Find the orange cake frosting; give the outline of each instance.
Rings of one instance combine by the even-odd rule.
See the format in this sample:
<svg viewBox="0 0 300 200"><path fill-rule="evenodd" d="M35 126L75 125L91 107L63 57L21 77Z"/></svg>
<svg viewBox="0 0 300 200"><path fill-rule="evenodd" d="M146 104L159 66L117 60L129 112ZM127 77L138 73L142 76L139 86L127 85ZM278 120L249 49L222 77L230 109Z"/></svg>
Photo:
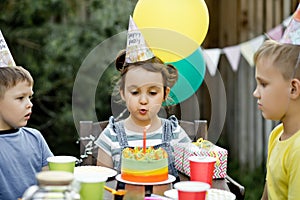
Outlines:
<svg viewBox="0 0 300 200"><path fill-rule="evenodd" d="M159 182L164 181L168 179L168 156L166 152L163 148L154 149L153 147L146 148L146 153L144 153L142 148L136 147L134 149L130 148L125 148L122 153L121 174L122 179L129 181L136 182Z"/></svg>

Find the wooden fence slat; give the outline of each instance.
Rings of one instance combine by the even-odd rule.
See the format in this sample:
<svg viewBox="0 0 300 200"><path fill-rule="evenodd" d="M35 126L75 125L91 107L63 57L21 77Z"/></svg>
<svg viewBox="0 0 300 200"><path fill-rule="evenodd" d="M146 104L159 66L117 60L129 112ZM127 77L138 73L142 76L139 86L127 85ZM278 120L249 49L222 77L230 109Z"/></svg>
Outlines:
<svg viewBox="0 0 300 200"><path fill-rule="evenodd" d="M239 146L240 144L239 153L239 163L243 166L240 168L244 168L247 164L248 160L247 155L248 151L247 136L247 115L243 114L248 112L247 107L247 99L246 101L247 96L246 92L244 91L248 89L246 85L247 84L245 80L247 75L246 72L248 65L245 60L246 59L242 59L241 65L238 72L238 98L236 102L237 102L239 113L238 117L239 121L239 127L238 131L239 135Z"/></svg>
<svg viewBox="0 0 300 200"><path fill-rule="evenodd" d="M249 163L249 167L252 171L253 170L256 168L256 152L255 154L256 149L257 141L256 142L257 137L254 132L255 120L255 116L254 112L256 112L252 109L254 106L254 98L252 95L253 91L252 87L253 89L255 85L254 80L254 71L255 71L253 67L248 67L247 74L248 74L247 81L247 88L249 88L251 89L246 90L248 93L247 97L248 96L249 97L247 100L248 104L247 109L248 109L247 132L249 138L248 143L250 143L249 156L250 160L254 161Z"/></svg>
<svg viewBox="0 0 300 200"><path fill-rule="evenodd" d="M259 167L265 161L265 157L264 153L265 149L265 141L263 129L263 121L261 113L258 109L257 106L256 101L255 99L255 104L254 108L255 112L255 125L253 129L254 130L253 134L255 135L256 153L255 151L256 165L254 166Z"/></svg>
<svg viewBox="0 0 300 200"><path fill-rule="evenodd" d="M274 3L274 22L273 27L282 22L282 15L283 11L282 8L282 4L281 0L275 0Z"/></svg>
<svg viewBox="0 0 300 200"><path fill-rule="evenodd" d="M267 30L271 30L269 29L273 28L273 13L274 15L273 10L273 0L266 0L266 6L265 10L266 14L266 18L265 29Z"/></svg>
<svg viewBox="0 0 300 200"><path fill-rule="evenodd" d="M249 13L248 6L248 0L240 0L240 20L239 24L240 30L239 28L240 34L240 42L242 42L246 41L249 37L249 24L248 17Z"/></svg>
<svg viewBox="0 0 300 200"><path fill-rule="evenodd" d="M220 13L222 17L222 21L226 22L228 23L220 23L220 45L222 46L226 46L234 44L238 39L238 31L237 27L238 25L237 20L238 22L237 11L237 3L236 1L226 0L221 0L220 3L222 9L220 9Z"/></svg>
<svg viewBox="0 0 300 200"><path fill-rule="evenodd" d="M248 37L252 38L256 36L257 35L256 32L255 15L256 17L255 5L253 5L257 2L254 0L246 2L248 3L248 14L249 30Z"/></svg>
<svg viewBox="0 0 300 200"><path fill-rule="evenodd" d="M264 32L263 28L264 24L264 17L263 19L264 11L263 13L264 4L263 0L256 0L254 10L254 15L255 21L254 19L255 25L255 35L258 35Z"/></svg>
<svg viewBox="0 0 300 200"><path fill-rule="evenodd" d="M291 4L293 3L290 1L285 1L283 0L283 5L282 9L283 13L283 17L284 19L288 17L290 15L290 11L292 6Z"/></svg>

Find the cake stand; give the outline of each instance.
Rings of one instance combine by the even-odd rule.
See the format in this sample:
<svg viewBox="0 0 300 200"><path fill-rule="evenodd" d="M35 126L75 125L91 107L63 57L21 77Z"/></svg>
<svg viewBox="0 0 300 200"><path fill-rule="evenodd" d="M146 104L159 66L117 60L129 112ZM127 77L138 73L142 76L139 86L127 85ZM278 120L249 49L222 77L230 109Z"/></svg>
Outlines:
<svg viewBox="0 0 300 200"><path fill-rule="evenodd" d="M115 178L117 179L115 180L122 182L126 184L125 188L127 191L126 195L124 197L125 200L130 199L141 199L147 196L151 196L151 194L157 194L162 196L164 195L164 191L169 190L172 188L172 184L176 179L174 176L169 174L167 180L158 182L138 182L128 181L121 178L121 174L118 174Z"/></svg>
<svg viewBox="0 0 300 200"><path fill-rule="evenodd" d="M177 179L174 176L169 174L168 177L168 179L164 181L156 182L137 182L129 181L122 179L121 174L119 174L116 176L116 180L117 180L124 183L136 185L160 185L169 184L175 181Z"/></svg>

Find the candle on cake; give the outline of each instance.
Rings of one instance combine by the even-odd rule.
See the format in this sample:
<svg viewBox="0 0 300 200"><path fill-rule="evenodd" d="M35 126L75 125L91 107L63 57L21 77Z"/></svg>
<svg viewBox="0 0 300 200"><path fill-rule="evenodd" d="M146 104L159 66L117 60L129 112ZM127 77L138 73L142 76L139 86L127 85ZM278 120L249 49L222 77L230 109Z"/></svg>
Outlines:
<svg viewBox="0 0 300 200"><path fill-rule="evenodd" d="M146 127L144 127L143 134L143 153L146 153Z"/></svg>

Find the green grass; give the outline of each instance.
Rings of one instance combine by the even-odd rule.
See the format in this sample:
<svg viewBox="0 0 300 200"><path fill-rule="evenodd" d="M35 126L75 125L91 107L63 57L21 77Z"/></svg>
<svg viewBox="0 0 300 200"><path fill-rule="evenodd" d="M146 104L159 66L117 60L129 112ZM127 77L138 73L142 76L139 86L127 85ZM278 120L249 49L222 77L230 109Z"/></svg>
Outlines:
<svg viewBox="0 0 300 200"><path fill-rule="evenodd" d="M256 169L251 171L246 169L242 170L241 169L238 165L237 162L231 161L229 162L228 163L228 169L227 171L228 175L245 187L245 200L256 200L260 199L263 191L265 179L265 174L264 167L259 167Z"/></svg>

